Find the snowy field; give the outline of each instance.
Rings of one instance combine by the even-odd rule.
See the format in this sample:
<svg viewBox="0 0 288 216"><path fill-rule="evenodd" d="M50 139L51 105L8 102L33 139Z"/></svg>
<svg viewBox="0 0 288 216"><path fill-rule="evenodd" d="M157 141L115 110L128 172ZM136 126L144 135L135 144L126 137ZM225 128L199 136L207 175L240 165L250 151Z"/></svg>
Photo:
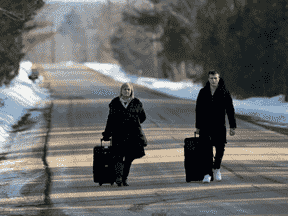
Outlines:
<svg viewBox="0 0 288 216"><path fill-rule="evenodd" d="M115 80L123 83L125 82L129 82L137 84L171 95L187 99L196 100L200 89L202 88L202 85L193 83L189 81L177 82L172 82L166 79L162 79L139 77L132 75L126 74L118 65L108 64L104 64L92 62L88 62L84 64L84 65L90 68L103 74L111 77ZM235 110L236 113L250 116L254 117L259 123L268 125L272 125L275 127L287 127L288 111L288 103L283 103L284 95L280 95L272 98L251 98L244 100L239 100L233 99Z"/></svg>
<svg viewBox="0 0 288 216"><path fill-rule="evenodd" d="M38 109L45 108L46 104L50 101L50 95L48 90L39 87L39 85L42 81L43 77L39 76L39 78L34 82L28 78L32 71L32 62L24 61L20 63L20 68L18 76L14 79L12 81L9 87L4 86L0 87L0 141L0 153L5 150L5 145L7 145L9 141L9 135L12 130L12 126L16 124L23 116L27 114L31 114L30 118L33 119L33 115L37 115L37 112L30 112L31 109Z"/></svg>

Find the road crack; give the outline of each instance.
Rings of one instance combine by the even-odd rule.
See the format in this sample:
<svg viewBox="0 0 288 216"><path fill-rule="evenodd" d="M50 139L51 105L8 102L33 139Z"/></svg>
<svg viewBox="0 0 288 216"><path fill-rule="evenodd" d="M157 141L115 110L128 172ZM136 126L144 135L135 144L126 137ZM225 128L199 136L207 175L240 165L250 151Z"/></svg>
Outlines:
<svg viewBox="0 0 288 216"><path fill-rule="evenodd" d="M161 194L160 194L157 192L154 193L156 199L155 201L145 202L134 204L127 210L134 212L139 212L141 211L146 207L150 205L158 203L165 202L168 200L172 200L170 199L166 199L162 198Z"/></svg>

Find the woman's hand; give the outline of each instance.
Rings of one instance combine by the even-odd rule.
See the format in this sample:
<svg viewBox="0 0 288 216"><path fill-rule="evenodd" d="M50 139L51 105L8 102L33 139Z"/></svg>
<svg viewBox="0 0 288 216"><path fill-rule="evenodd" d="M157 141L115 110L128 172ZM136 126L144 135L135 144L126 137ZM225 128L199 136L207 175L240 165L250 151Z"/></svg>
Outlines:
<svg viewBox="0 0 288 216"><path fill-rule="evenodd" d="M234 136L235 134L235 129L234 128L230 128L230 136Z"/></svg>
<svg viewBox="0 0 288 216"><path fill-rule="evenodd" d="M102 139L105 141L110 141L110 137L105 136L107 137L105 137L104 135Z"/></svg>

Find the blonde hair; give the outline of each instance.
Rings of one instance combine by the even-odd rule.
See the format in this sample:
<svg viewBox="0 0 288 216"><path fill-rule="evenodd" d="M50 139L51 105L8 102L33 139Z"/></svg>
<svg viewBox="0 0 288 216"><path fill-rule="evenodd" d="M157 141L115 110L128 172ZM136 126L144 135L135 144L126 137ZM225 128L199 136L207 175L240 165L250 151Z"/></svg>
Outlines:
<svg viewBox="0 0 288 216"><path fill-rule="evenodd" d="M126 87L129 87L131 89L131 93L130 98L133 99L134 97L134 89L132 84L127 82L128 83L125 83L121 86L120 91L120 99L122 96L122 89Z"/></svg>

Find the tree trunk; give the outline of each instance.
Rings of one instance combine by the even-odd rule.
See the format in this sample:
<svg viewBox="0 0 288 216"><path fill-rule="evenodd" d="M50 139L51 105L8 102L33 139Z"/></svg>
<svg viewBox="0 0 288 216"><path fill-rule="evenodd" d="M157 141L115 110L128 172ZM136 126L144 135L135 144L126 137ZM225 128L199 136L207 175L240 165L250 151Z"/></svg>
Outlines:
<svg viewBox="0 0 288 216"><path fill-rule="evenodd" d="M181 80L182 80L187 78L186 73L186 65L185 61L183 61L180 63L180 67L181 77L182 75Z"/></svg>
<svg viewBox="0 0 288 216"><path fill-rule="evenodd" d="M281 77L280 75L282 82L282 86L283 90L282 95L283 93L284 97L285 102L288 102L288 94L287 81L287 77L286 79L287 74L286 72L288 68L288 58L286 61L286 65L285 63L281 71Z"/></svg>
<svg viewBox="0 0 288 216"><path fill-rule="evenodd" d="M285 102L288 102L288 91L287 84L287 80L285 76L283 76L284 80L282 81L284 81L283 85L283 89L284 91L283 90L285 97Z"/></svg>
<svg viewBox="0 0 288 216"><path fill-rule="evenodd" d="M176 82L180 81L181 77L178 69L179 67L177 63L178 62L173 62L171 63L172 75L172 79L175 83Z"/></svg>

